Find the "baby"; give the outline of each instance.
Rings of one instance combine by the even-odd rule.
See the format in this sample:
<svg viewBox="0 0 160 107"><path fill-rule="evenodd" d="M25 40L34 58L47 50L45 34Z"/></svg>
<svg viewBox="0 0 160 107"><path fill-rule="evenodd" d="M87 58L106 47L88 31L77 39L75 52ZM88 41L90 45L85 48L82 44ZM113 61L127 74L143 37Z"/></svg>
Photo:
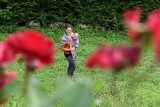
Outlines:
<svg viewBox="0 0 160 107"><path fill-rule="evenodd" d="M78 33L72 33L71 35L73 39L72 43L72 47L73 45L76 49L77 47L78 49L79 43L78 35L79 37Z"/></svg>
<svg viewBox="0 0 160 107"><path fill-rule="evenodd" d="M77 39L79 35L77 34L79 33L73 33L72 35L73 39Z"/></svg>

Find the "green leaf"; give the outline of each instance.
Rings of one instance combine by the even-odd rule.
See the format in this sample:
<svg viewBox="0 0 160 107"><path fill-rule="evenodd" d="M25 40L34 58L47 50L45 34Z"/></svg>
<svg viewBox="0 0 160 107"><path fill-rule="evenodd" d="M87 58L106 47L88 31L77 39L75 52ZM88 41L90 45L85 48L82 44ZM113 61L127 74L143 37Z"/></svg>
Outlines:
<svg viewBox="0 0 160 107"><path fill-rule="evenodd" d="M91 91L89 87L84 84L78 84L74 87L71 88L74 88L70 90L70 93L69 91L65 97L64 95L64 107L87 107L91 106L92 101L91 98Z"/></svg>
<svg viewBox="0 0 160 107"><path fill-rule="evenodd" d="M43 90L39 83L36 79L32 78L30 78L29 81L27 89L27 96L29 104L29 107L41 107L41 105L47 97L47 92L46 94L45 90Z"/></svg>
<svg viewBox="0 0 160 107"><path fill-rule="evenodd" d="M92 100L91 91L89 85L90 84L86 84L86 81L82 81L82 82L75 83L69 79L62 79L62 81L58 83L58 87L57 89L51 97L47 100L46 101L44 106L42 107L51 107L55 104L58 99L60 99L60 100L64 106L65 107L88 107L92 104Z"/></svg>
<svg viewBox="0 0 160 107"><path fill-rule="evenodd" d="M55 105L57 101L60 101L63 105L64 103L64 107L88 107L92 104L91 95L91 91L89 86L84 83L85 82L75 84L74 82L67 78L68 79L62 79L59 83L58 81L58 85L56 91L51 96L47 98L41 106L42 107L53 107L53 105Z"/></svg>
<svg viewBox="0 0 160 107"><path fill-rule="evenodd" d="M67 93L70 92L70 91L74 85L72 81L70 79L66 78L63 79L56 84L58 84L57 88L55 92L52 93L54 94L44 100L42 105L40 106L43 107L54 107L52 106L56 104L54 103L56 103L58 99L63 98L65 96L66 96Z"/></svg>
<svg viewBox="0 0 160 107"><path fill-rule="evenodd" d="M3 88L3 89L0 93L0 100L4 99L4 98L9 96L14 93L20 91L22 89L22 85L23 86L21 81L17 81L9 83Z"/></svg>

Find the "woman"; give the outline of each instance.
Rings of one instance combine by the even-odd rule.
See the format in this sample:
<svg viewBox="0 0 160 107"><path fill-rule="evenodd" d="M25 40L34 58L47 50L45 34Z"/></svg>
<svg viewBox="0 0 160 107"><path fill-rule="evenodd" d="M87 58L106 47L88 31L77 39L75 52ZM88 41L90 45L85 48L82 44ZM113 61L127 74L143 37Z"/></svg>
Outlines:
<svg viewBox="0 0 160 107"><path fill-rule="evenodd" d="M74 34L72 31L72 27L71 25L67 25L65 29L65 33L61 39L61 50L63 51L66 58L69 63L68 70L68 76L72 77L76 68L75 64L74 60L75 61L76 56L75 52L76 48L78 48L79 41L78 38L77 34Z"/></svg>

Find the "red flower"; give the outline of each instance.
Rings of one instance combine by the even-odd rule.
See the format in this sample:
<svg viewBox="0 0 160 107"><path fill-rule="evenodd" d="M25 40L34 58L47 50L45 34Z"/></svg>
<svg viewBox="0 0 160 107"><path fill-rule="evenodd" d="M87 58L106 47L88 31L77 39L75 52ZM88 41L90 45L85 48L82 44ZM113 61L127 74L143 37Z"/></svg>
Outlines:
<svg viewBox="0 0 160 107"><path fill-rule="evenodd" d="M95 66L99 67L103 69L112 69L116 71L118 71L126 66L133 65L135 65L139 59L140 55L140 47L136 46L129 47L129 46L112 47L110 47L105 45L100 47L92 54L91 55L87 60L85 64L86 64L86 67L91 68L95 67Z"/></svg>
<svg viewBox="0 0 160 107"><path fill-rule="evenodd" d="M90 56L89 56L85 64L86 64L86 67L91 68L95 67L96 66L102 68L108 68L110 65L110 54L112 53L112 49L109 47L105 45L100 47Z"/></svg>
<svg viewBox="0 0 160 107"><path fill-rule="evenodd" d="M130 47L124 46L125 57L126 57L128 65L135 65L138 61L140 58L141 48L140 47L135 45L136 46L132 46Z"/></svg>
<svg viewBox="0 0 160 107"><path fill-rule="evenodd" d="M142 10L139 8L128 8L130 9L126 9L124 12L123 17L125 22L133 24L138 24L139 23Z"/></svg>
<svg viewBox="0 0 160 107"><path fill-rule="evenodd" d="M140 57L140 54L141 50L139 46L119 46L121 47L114 48L114 51L110 57L111 59L110 58L111 62L110 67L115 70L119 70L125 67L126 66L131 66L135 65L138 61Z"/></svg>
<svg viewBox="0 0 160 107"><path fill-rule="evenodd" d="M148 17L146 23L147 28L148 26L148 30L150 30L152 32L156 32L160 30L160 19L159 21L160 17L160 10L155 10L153 11L152 11Z"/></svg>
<svg viewBox="0 0 160 107"><path fill-rule="evenodd" d="M0 67L2 67L11 62L14 58L15 54L11 48L4 42L0 42Z"/></svg>
<svg viewBox="0 0 160 107"><path fill-rule="evenodd" d="M45 64L49 64L53 63L53 56L55 55L54 44L51 40L50 40L44 35L39 32L32 30L26 30L28 31L23 31L14 33L14 34L7 39L7 43L16 51L14 52L20 53L22 54L27 62L31 62L33 61L34 63L34 60L38 60L40 63Z"/></svg>
<svg viewBox="0 0 160 107"><path fill-rule="evenodd" d="M121 48L118 48L114 47L112 54L110 56L110 62L111 62L110 66L111 64L110 68L117 70L118 70L122 68L123 68L124 62L126 62L126 59L124 55L124 51L123 48L119 47Z"/></svg>
<svg viewBox="0 0 160 107"><path fill-rule="evenodd" d="M155 48L157 55L158 60L160 60L160 10L155 10L151 12L147 19L146 25L149 31L151 32L153 40L155 47Z"/></svg>
<svg viewBox="0 0 160 107"><path fill-rule="evenodd" d="M129 8L131 9L127 9L124 11L123 18L123 19L125 23L129 28L128 30L128 34L133 41L134 39L134 41L138 39L138 33L135 28L140 24L141 12L143 11L139 8Z"/></svg>
<svg viewBox="0 0 160 107"><path fill-rule="evenodd" d="M155 49L157 56L156 56L158 60L159 62L160 60L160 31L158 31L153 34L155 35L154 42Z"/></svg>
<svg viewBox="0 0 160 107"><path fill-rule="evenodd" d="M33 60L28 60L26 61L26 65L28 70L33 71L42 67L43 66L43 62L39 61L41 60L35 59Z"/></svg>
<svg viewBox="0 0 160 107"><path fill-rule="evenodd" d="M12 71L3 71L5 72L1 72L0 77L0 89L1 89L8 83L14 81L17 77L17 73Z"/></svg>

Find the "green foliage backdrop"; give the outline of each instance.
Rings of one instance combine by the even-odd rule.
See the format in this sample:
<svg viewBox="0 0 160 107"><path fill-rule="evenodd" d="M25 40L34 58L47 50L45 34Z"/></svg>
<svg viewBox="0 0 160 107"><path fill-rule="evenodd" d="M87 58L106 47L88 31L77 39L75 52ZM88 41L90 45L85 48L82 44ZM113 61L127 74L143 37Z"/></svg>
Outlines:
<svg viewBox="0 0 160 107"><path fill-rule="evenodd" d="M121 20L122 14L125 8L132 7L141 7L144 9L142 21L146 17L151 10L160 8L160 1L158 0L140 0L142 1L137 0L131 1L133 0L113 0L109 1L105 0L57 0L1 0L0 3L0 25L13 25L24 26L28 24L31 20L37 21L41 23L41 25L46 27L55 22L61 22L70 23L74 25L77 25L78 23L82 23L93 26L99 26L104 27L107 29L115 30L119 30L123 29Z"/></svg>

